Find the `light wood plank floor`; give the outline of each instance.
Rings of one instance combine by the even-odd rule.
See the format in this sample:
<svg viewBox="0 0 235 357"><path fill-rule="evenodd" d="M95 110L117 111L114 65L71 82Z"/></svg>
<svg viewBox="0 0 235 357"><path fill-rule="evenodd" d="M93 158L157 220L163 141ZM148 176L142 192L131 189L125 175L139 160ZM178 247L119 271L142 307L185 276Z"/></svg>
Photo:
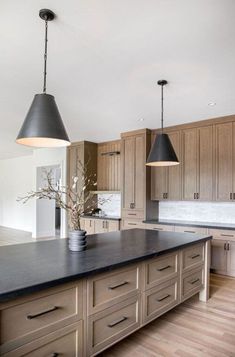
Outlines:
<svg viewBox="0 0 235 357"><path fill-rule="evenodd" d="M32 234L29 232L18 230L1 226L0 227L0 246L10 245L15 244L20 244L24 243L35 242L41 240L55 239L55 237L42 238L35 240L37 239L32 238Z"/></svg>
<svg viewBox="0 0 235 357"><path fill-rule="evenodd" d="M125 339L98 356L101 357L154 357L162 356L166 357L170 356L191 357L207 357L211 356L216 357L235 356L235 278L230 278L212 274L210 279L211 293L211 299L206 303L200 302L196 296L187 301Z"/></svg>

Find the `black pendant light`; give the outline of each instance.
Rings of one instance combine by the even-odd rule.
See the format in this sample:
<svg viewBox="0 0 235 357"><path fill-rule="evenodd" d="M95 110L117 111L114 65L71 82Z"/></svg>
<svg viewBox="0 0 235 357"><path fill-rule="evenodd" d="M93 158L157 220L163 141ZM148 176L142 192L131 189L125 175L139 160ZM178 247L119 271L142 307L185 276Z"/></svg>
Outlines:
<svg viewBox="0 0 235 357"><path fill-rule="evenodd" d="M170 140L168 135L163 132L163 87L167 84L167 80L159 80L157 84L161 86L161 133L157 135L153 144L147 160L146 165L151 166L169 166L178 165L179 163L178 159Z"/></svg>
<svg viewBox="0 0 235 357"><path fill-rule="evenodd" d="M47 65L47 53L48 31L48 21L52 21L55 17L55 15L51 10L43 9L39 13L40 18L45 21L45 42L44 65L44 69L43 94L36 94L18 135L16 142L23 145L35 147L61 147L71 145L62 120L55 101L54 96L46 93Z"/></svg>

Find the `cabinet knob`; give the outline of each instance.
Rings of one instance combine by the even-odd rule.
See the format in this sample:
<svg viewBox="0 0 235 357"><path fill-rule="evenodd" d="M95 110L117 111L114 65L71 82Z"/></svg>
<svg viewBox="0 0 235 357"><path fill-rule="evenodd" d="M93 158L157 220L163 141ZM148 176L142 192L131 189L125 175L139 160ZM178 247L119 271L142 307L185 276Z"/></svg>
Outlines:
<svg viewBox="0 0 235 357"><path fill-rule="evenodd" d="M233 198L233 194L231 192L230 194L230 200L234 199Z"/></svg>
<svg viewBox="0 0 235 357"><path fill-rule="evenodd" d="M196 193L194 193L194 199L196 199Z"/></svg>
<svg viewBox="0 0 235 357"><path fill-rule="evenodd" d="M198 200L199 198L199 194L198 192L196 196L197 198Z"/></svg>

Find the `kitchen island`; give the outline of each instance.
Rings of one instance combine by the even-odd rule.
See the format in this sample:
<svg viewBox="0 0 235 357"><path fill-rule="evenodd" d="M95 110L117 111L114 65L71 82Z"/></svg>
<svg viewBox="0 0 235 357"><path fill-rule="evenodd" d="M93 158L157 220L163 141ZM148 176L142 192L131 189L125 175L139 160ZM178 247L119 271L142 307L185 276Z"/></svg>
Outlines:
<svg viewBox="0 0 235 357"><path fill-rule="evenodd" d="M119 232L91 235L88 239L87 251L76 253L68 251L66 239L55 240L4 247L0 250L0 354L7 357L32 356L93 356L105 349L195 294L199 293L200 300L207 301L209 294L209 260L210 236L170 232L159 232L143 229L133 229Z"/></svg>

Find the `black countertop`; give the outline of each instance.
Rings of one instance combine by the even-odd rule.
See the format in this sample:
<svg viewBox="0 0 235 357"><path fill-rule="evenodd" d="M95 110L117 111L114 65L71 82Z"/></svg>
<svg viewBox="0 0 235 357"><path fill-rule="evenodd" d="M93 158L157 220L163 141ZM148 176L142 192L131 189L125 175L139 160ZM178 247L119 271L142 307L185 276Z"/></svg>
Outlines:
<svg viewBox="0 0 235 357"><path fill-rule="evenodd" d="M109 216L108 215L102 216L88 215L89 214L81 216L84 218L95 219L110 220L120 221L121 219L121 217Z"/></svg>
<svg viewBox="0 0 235 357"><path fill-rule="evenodd" d="M32 243L4 246L0 248L0 302L15 298L19 296L42 290L43 289L85 277L93 274L111 270L132 263L164 254L196 243L200 241L205 241L212 238L210 236L170 232L160 232L152 230L142 229L134 229L108 233L92 235L88 237L88 247L86 251L80 252L70 252L68 249L68 239L57 239Z"/></svg>
<svg viewBox="0 0 235 357"><path fill-rule="evenodd" d="M229 223L206 222L194 221L172 220L164 219L154 219L150 220L144 220L143 222L147 224L151 224L168 225L182 226L201 227L205 227L213 229L222 229L235 230L235 224Z"/></svg>

